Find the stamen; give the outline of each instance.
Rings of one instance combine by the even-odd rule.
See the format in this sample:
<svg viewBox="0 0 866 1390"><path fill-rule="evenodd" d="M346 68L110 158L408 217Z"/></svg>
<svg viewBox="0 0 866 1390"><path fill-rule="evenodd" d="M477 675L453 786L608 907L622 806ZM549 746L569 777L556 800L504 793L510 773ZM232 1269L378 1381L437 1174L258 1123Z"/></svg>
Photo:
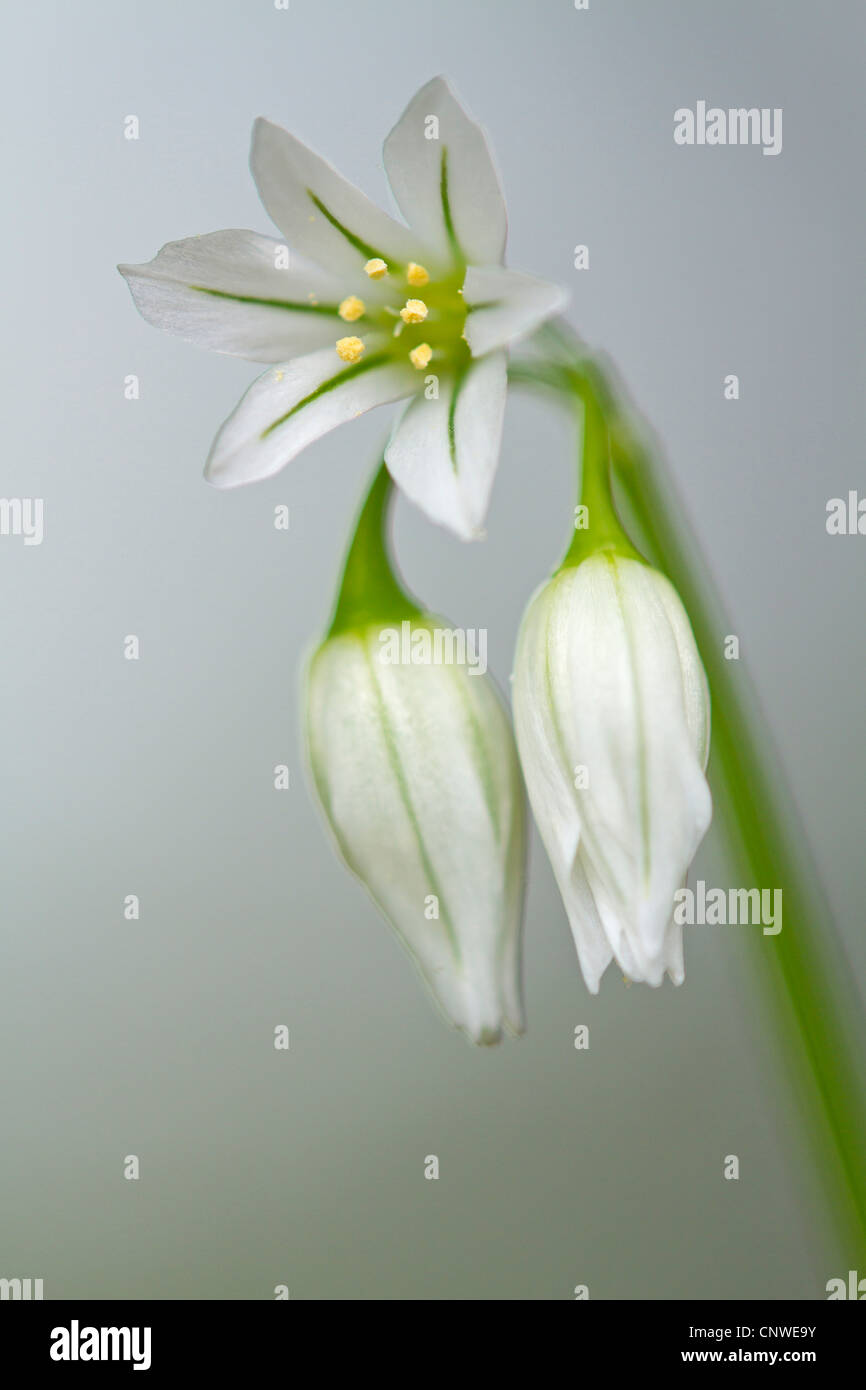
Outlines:
<svg viewBox="0 0 866 1390"><path fill-rule="evenodd" d="M427 367L432 357L432 349L428 343L422 343L409 352L409 359L415 369L422 370Z"/></svg>
<svg viewBox="0 0 866 1390"><path fill-rule="evenodd" d="M376 280L383 278L387 273L387 263L380 258L372 258L366 262L364 269L369 278Z"/></svg>
<svg viewBox="0 0 866 1390"><path fill-rule="evenodd" d="M360 318L365 312L365 304L360 298L354 295L350 295L341 302L338 309L339 316L346 322L353 322Z"/></svg>
<svg viewBox="0 0 866 1390"><path fill-rule="evenodd" d="M336 344L336 350L340 358L345 362L353 364L359 361L365 349L365 345L360 337L348 336L338 340Z"/></svg>
<svg viewBox="0 0 866 1390"><path fill-rule="evenodd" d="M428 314L428 309L426 305L422 300L410 298L400 312L404 322L408 324L415 324L423 322L426 318Z"/></svg>
<svg viewBox="0 0 866 1390"><path fill-rule="evenodd" d="M409 262L407 269L407 279L409 284L415 287L421 287L428 283L430 278L429 273L423 265L413 262Z"/></svg>

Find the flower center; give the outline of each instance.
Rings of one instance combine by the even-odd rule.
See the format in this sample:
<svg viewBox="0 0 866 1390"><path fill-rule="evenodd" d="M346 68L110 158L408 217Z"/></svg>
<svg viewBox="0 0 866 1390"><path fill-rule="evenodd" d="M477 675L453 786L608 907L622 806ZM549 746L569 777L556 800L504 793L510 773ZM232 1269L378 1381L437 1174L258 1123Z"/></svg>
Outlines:
<svg viewBox="0 0 866 1390"><path fill-rule="evenodd" d="M462 275L433 279L424 264L412 261L405 266L391 268L383 258L375 257L366 262L364 269L370 281L387 281L394 291L392 302L370 306L356 294L348 294L338 306L338 316L346 323L357 324L359 335L367 331L387 332L388 342L382 351L390 358L407 361L417 370L459 367L469 357L469 351L464 334L466 311L461 289ZM336 341L336 350L341 360L351 365L359 363L366 349L364 336L343 336ZM423 300L410 292L424 290Z"/></svg>

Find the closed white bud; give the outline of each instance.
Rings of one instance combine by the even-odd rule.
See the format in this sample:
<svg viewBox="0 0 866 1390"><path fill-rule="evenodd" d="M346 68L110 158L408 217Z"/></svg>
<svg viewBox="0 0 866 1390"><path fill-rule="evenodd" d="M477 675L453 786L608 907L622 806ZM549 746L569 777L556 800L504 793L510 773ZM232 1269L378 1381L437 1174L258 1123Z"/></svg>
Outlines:
<svg viewBox="0 0 866 1390"><path fill-rule="evenodd" d="M316 788L345 862L363 882L414 959L445 1015L475 1043L495 1043L503 1032L522 1032L519 946L525 861L525 805L515 745L506 711L491 679L462 665L384 662L379 623L331 636L317 652L310 668L307 697L308 749ZM412 632L428 623L413 619Z"/></svg>
<svg viewBox="0 0 866 1390"><path fill-rule="evenodd" d="M707 682L686 612L669 580L639 561L599 551L572 568L563 569L532 598L518 640L513 693L516 736L532 807L562 894L587 987L595 994L603 972L614 957L628 979L659 985L666 971L676 984L683 980L682 927L673 922L674 896L711 821L712 807L705 772L709 748L710 711ZM573 776L578 764L588 769L585 779Z"/></svg>

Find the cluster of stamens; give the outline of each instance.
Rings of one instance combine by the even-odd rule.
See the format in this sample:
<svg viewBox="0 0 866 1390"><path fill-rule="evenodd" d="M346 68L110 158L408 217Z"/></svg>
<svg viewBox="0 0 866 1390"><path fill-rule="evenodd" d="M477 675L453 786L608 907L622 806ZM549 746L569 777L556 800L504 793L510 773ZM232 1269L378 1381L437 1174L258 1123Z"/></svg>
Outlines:
<svg viewBox="0 0 866 1390"><path fill-rule="evenodd" d="M399 312L390 307L386 311L399 321L394 324L393 335L397 338L405 326L418 325L426 320L429 310L423 299L408 297ZM349 364L354 364L360 361L365 350L365 343L361 337L350 335L336 340L336 351L341 360ZM366 304L358 296L351 294L341 302L338 308L339 317L346 323L354 323L366 314ZM433 350L429 343L422 342L408 352L409 361L418 371L426 368L432 359ZM426 267L411 261L406 268L405 277L409 286L416 289L428 284L430 277ZM367 261L364 267L365 272L371 280L378 281L386 277L389 272L387 263L379 257Z"/></svg>

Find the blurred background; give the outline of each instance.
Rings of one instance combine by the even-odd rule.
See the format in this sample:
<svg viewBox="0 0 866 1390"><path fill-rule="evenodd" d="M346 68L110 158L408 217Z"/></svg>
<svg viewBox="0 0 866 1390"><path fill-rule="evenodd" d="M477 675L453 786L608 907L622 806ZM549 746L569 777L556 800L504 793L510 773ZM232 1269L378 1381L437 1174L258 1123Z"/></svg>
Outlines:
<svg viewBox="0 0 866 1390"><path fill-rule="evenodd" d="M755 966L774 941L745 928L687 928L685 986L652 991L609 972L596 999L586 994L551 872L534 839L524 939L528 1036L478 1051L444 1027L387 927L333 854L304 780L299 674L327 619L348 530L392 415L387 407L322 440L270 482L225 494L200 477L212 435L259 369L166 338L140 320L114 264L148 260L165 241L229 226L272 232L247 170L250 124L261 113L288 127L378 200L387 200L380 144L416 88L441 71L489 132L510 208L509 264L568 285L574 326L611 355L664 445L778 744L854 968L864 977L863 538L826 535L825 502L863 485L862 6L842 0L823 12L806 0L595 2L583 13L570 0L364 1L185 0L66 5L49 1L4 16L6 346L2 496L45 498L44 544L2 536L2 836L0 1277L43 1277L46 1297L270 1299L279 1283L298 1299L569 1299L585 1283L592 1298L820 1298L840 1262L796 1117L796 1080L780 1069ZM564 549L573 498L574 438L554 410L513 393L486 544L464 546L398 503L395 541L407 583L456 626L488 628L490 668L506 690L519 616ZM697 103L784 108L784 149L676 147L673 111ZM714 832L693 871L713 886L730 882ZM273 529L275 504L291 507L289 533ZM290 766L290 791L273 790L275 764ZM290 1027L290 1051L273 1050L275 1025ZM723 399L726 374L740 376L740 401ZM590 270L573 269L575 244L589 245ZM140 637L140 661L122 659L127 634ZM126 895L140 896L140 921L124 920ZM722 1177L727 1154L740 1157L740 1181ZM425 1155L439 1156L440 1180L424 1180ZM576 1025L589 1025L590 1050L574 1050ZM140 377L140 400L124 399L126 375ZM128 1154L140 1158L139 1181L122 1176ZM139 140L123 138L127 115L140 118Z"/></svg>

